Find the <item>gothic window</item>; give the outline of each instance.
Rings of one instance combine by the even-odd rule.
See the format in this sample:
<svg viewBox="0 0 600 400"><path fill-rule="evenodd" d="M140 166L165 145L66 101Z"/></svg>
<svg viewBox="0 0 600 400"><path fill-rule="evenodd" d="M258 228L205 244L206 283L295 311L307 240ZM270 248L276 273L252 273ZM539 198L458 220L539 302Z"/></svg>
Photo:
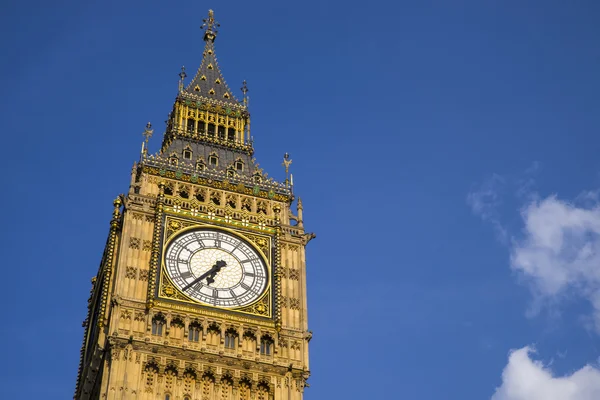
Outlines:
<svg viewBox="0 0 600 400"><path fill-rule="evenodd" d="M177 370L175 366L171 364L171 366L166 367L164 377L165 375L165 391L169 391L173 390L173 387L177 378Z"/></svg>
<svg viewBox="0 0 600 400"><path fill-rule="evenodd" d="M199 342L200 338L200 333L202 329L201 325L197 322L192 322L189 327L188 337L188 341Z"/></svg>
<svg viewBox="0 0 600 400"><path fill-rule="evenodd" d="M254 353L256 348L256 337L253 332L249 331L245 331L243 335L242 348L245 351Z"/></svg>
<svg viewBox="0 0 600 400"><path fill-rule="evenodd" d="M267 205L266 203L261 201L257 205L257 213L261 213L265 215L267 214Z"/></svg>
<svg viewBox="0 0 600 400"><path fill-rule="evenodd" d="M232 378L230 376L226 375L221 379L221 396L220 400L227 400L231 399L232 394L233 382Z"/></svg>
<svg viewBox="0 0 600 400"><path fill-rule="evenodd" d="M173 187L170 185L166 185L164 189L164 194L167 195L173 195Z"/></svg>
<svg viewBox="0 0 600 400"><path fill-rule="evenodd" d="M192 392L194 386L194 382L196 379L196 374L194 370L192 368L188 367L185 371L183 375L183 387L184 393L188 394ZM190 399L187 395L184 399L187 398L188 400Z"/></svg>
<svg viewBox="0 0 600 400"><path fill-rule="evenodd" d="M242 210L250 212L251 210L251 201L247 198L245 198L242 202Z"/></svg>
<svg viewBox="0 0 600 400"><path fill-rule="evenodd" d="M273 346L273 341L270 336L266 335L265 335L261 338L260 349L260 354L263 355L271 355Z"/></svg>
<svg viewBox="0 0 600 400"><path fill-rule="evenodd" d="M146 366L144 370L146 374L146 382L145 382L148 387L152 387L154 383L156 375L157 375L159 370L158 367L154 361L150 361Z"/></svg>
<svg viewBox="0 0 600 400"><path fill-rule="evenodd" d="M200 171L204 171L206 168L206 166L203 160L198 160L196 164L196 170Z"/></svg>
<svg viewBox="0 0 600 400"><path fill-rule="evenodd" d="M208 135L212 137L216 136L215 135L215 125L211 123L209 123L208 126Z"/></svg>
<svg viewBox="0 0 600 400"><path fill-rule="evenodd" d="M172 154L169 159L169 164L173 166L177 166L178 164L178 157L174 154Z"/></svg>
<svg viewBox="0 0 600 400"><path fill-rule="evenodd" d="M259 172L255 172L253 176L253 178L254 182L258 184L262 182L262 177L260 173Z"/></svg>
<svg viewBox="0 0 600 400"><path fill-rule="evenodd" d="M234 168L232 167L234 166L229 166L227 170L227 176L228 178L232 178L234 177L236 173Z"/></svg>
<svg viewBox="0 0 600 400"><path fill-rule="evenodd" d="M236 133L234 128L228 128L227 133L227 140L230 141L230 142L235 140Z"/></svg>
<svg viewBox="0 0 600 400"><path fill-rule="evenodd" d="M249 380L245 378L240 382L239 387L239 399L242 400L250 400L251 392L251 384Z"/></svg>
<svg viewBox="0 0 600 400"><path fill-rule="evenodd" d="M257 386L257 400L268 400L269 386L267 382L261 381Z"/></svg>
<svg viewBox="0 0 600 400"><path fill-rule="evenodd" d="M244 163L240 160L237 160L235 163L235 169L239 172L243 171L244 167Z"/></svg>
<svg viewBox="0 0 600 400"><path fill-rule="evenodd" d="M192 158L192 151L190 147L188 145L183 151L183 159L187 160L191 160Z"/></svg>
<svg viewBox="0 0 600 400"><path fill-rule="evenodd" d="M203 202L205 201L205 197L204 192L202 189L198 189L196 193L195 192L195 197L199 202Z"/></svg>
<svg viewBox="0 0 600 400"><path fill-rule="evenodd" d="M225 348L231 349L235 349L235 345L237 336L237 332L233 329L232 330L231 328L226 331L225 336Z"/></svg>
<svg viewBox="0 0 600 400"><path fill-rule="evenodd" d="M218 126L218 134L220 139L224 140L225 138L225 132L226 128L223 126Z"/></svg>
<svg viewBox="0 0 600 400"><path fill-rule="evenodd" d="M166 321L163 315L161 314L157 314L159 315L154 316L152 320L152 335L158 336L162 336L163 334L165 324L166 326Z"/></svg>
<svg viewBox="0 0 600 400"><path fill-rule="evenodd" d="M209 156L209 165L216 167L218 164L218 159L217 155L214 154Z"/></svg>
<svg viewBox="0 0 600 400"><path fill-rule="evenodd" d="M231 206L230 207L235 209L236 207L236 200L234 196L227 196L227 205Z"/></svg>
<svg viewBox="0 0 600 400"><path fill-rule="evenodd" d="M213 387L214 385L215 380L211 373L209 372L210 373L205 373L203 377L202 378L202 397L203 399L207 399L212 398Z"/></svg>
<svg viewBox="0 0 600 400"><path fill-rule="evenodd" d="M176 317L172 319L171 324L171 329L170 336L176 339L181 339L183 338L184 328L184 324L182 320L178 317Z"/></svg>
<svg viewBox="0 0 600 400"><path fill-rule="evenodd" d="M220 332L221 334L219 327L214 323L208 327L207 332L207 344L211 345L216 346L219 344L220 340Z"/></svg>
<svg viewBox="0 0 600 400"><path fill-rule="evenodd" d="M207 133L206 132L205 123L204 121L197 121L197 129L198 133L203 134Z"/></svg>
<svg viewBox="0 0 600 400"><path fill-rule="evenodd" d="M191 118L187 119L187 131L191 133L194 132L195 128L195 120Z"/></svg>
<svg viewBox="0 0 600 400"><path fill-rule="evenodd" d="M179 190L179 195L181 198L188 199L189 197L188 189L184 187Z"/></svg>

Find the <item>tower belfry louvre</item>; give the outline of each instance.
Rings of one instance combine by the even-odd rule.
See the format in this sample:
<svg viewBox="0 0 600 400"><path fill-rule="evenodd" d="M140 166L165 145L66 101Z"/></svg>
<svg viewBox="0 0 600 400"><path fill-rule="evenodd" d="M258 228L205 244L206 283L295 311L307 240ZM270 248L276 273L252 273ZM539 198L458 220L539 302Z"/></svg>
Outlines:
<svg viewBox="0 0 600 400"><path fill-rule="evenodd" d="M309 376L308 345L313 334L308 330L307 313L305 246L315 235L304 231L302 202L298 197L295 214L291 209L294 199L289 154L284 155L285 181L279 182L268 176L256 162L251 138L246 83L242 85L242 99L238 100L227 84L217 63L214 45L218 26L211 10L203 25L205 45L201 65L187 84L185 68L180 73L179 88L158 154L149 154L148 142L153 133L151 124L146 126L140 159L132 168L129 191L115 198L108 237L97 274L92 282L74 399L251 400L301 400Z"/></svg>

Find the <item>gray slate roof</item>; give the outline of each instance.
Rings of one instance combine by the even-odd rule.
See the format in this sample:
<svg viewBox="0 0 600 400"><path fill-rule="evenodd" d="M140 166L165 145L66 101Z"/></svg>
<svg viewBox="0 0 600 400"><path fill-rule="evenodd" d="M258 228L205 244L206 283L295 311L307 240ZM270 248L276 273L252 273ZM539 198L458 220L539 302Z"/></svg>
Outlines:
<svg viewBox="0 0 600 400"><path fill-rule="evenodd" d="M210 39L205 39L206 43L201 64L192 80L182 92L224 102L229 104L240 105L240 102L236 99L231 90L227 85L218 65L214 47L214 41ZM226 98L226 93L230 97Z"/></svg>

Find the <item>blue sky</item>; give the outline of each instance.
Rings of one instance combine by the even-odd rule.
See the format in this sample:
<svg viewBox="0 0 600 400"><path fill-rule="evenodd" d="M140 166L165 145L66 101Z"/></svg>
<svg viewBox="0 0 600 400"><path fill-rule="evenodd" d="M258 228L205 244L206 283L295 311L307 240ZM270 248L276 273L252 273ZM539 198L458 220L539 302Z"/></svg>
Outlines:
<svg viewBox="0 0 600 400"><path fill-rule="evenodd" d="M599 71L600 4L593 1L492 1L354 2L308 0L301 2L169 2L11 2L4 5L1 20L0 102L5 156L3 289L0 294L6 318L0 329L5 361L0 367L0 397L66 399L73 393L91 276L95 275L106 236L114 197L128 189L130 168L138 156L145 124L150 120L156 128L150 151L157 150L164 122L175 97L181 64L192 74L200 63L203 44L199 25L210 7L222 26L215 47L228 86L236 88L248 80L256 158L270 175L283 179L282 154L290 152L296 193L303 198L306 228L319 236L308 245L309 319L313 333L308 400L339 398L393 398L435 400L588 400L600 398L600 244Z"/></svg>

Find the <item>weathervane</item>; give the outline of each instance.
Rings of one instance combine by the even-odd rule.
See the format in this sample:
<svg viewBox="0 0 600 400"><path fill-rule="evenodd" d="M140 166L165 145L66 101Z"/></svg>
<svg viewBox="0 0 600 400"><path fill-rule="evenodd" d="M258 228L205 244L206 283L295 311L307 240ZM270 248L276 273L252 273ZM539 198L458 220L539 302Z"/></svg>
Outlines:
<svg viewBox="0 0 600 400"><path fill-rule="evenodd" d="M184 80L187 76L187 74L185 72L185 66L182 66L181 68L181 72L177 75L180 77L179 84L179 91L182 92L184 87Z"/></svg>
<svg viewBox="0 0 600 400"><path fill-rule="evenodd" d="M292 163L289 153L286 152L284 155L284 159L282 164L285 168L286 178L285 183L293 186L293 177L289 172L289 167Z"/></svg>
<svg viewBox="0 0 600 400"><path fill-rule="evenodd" d="M249 97L247 96L247 92L249 91L246 80L244 80L242 85L241 90L243 94L243 100L244 106L248 106Z"/></svg>
<svg viewBox="0 0 600 400"><path fill-rule="evenodd" d="M142 154L146 154L147 152L148 142L153 133L152 125L149 121L146 125L145 130L143 133L143 135L145 139L144 143L142 145Z"/></svg>
<svg viewBox="0 0 600 400"><path fill-rule="evenodd" d="M220 27L220 24L214 20L214 14L213 10L209 9L209 13L208 18L204 19L202 24L201 29L205 29L204 40L209 40L213 41L216 36L218 32L216 28Z"/></svg>

